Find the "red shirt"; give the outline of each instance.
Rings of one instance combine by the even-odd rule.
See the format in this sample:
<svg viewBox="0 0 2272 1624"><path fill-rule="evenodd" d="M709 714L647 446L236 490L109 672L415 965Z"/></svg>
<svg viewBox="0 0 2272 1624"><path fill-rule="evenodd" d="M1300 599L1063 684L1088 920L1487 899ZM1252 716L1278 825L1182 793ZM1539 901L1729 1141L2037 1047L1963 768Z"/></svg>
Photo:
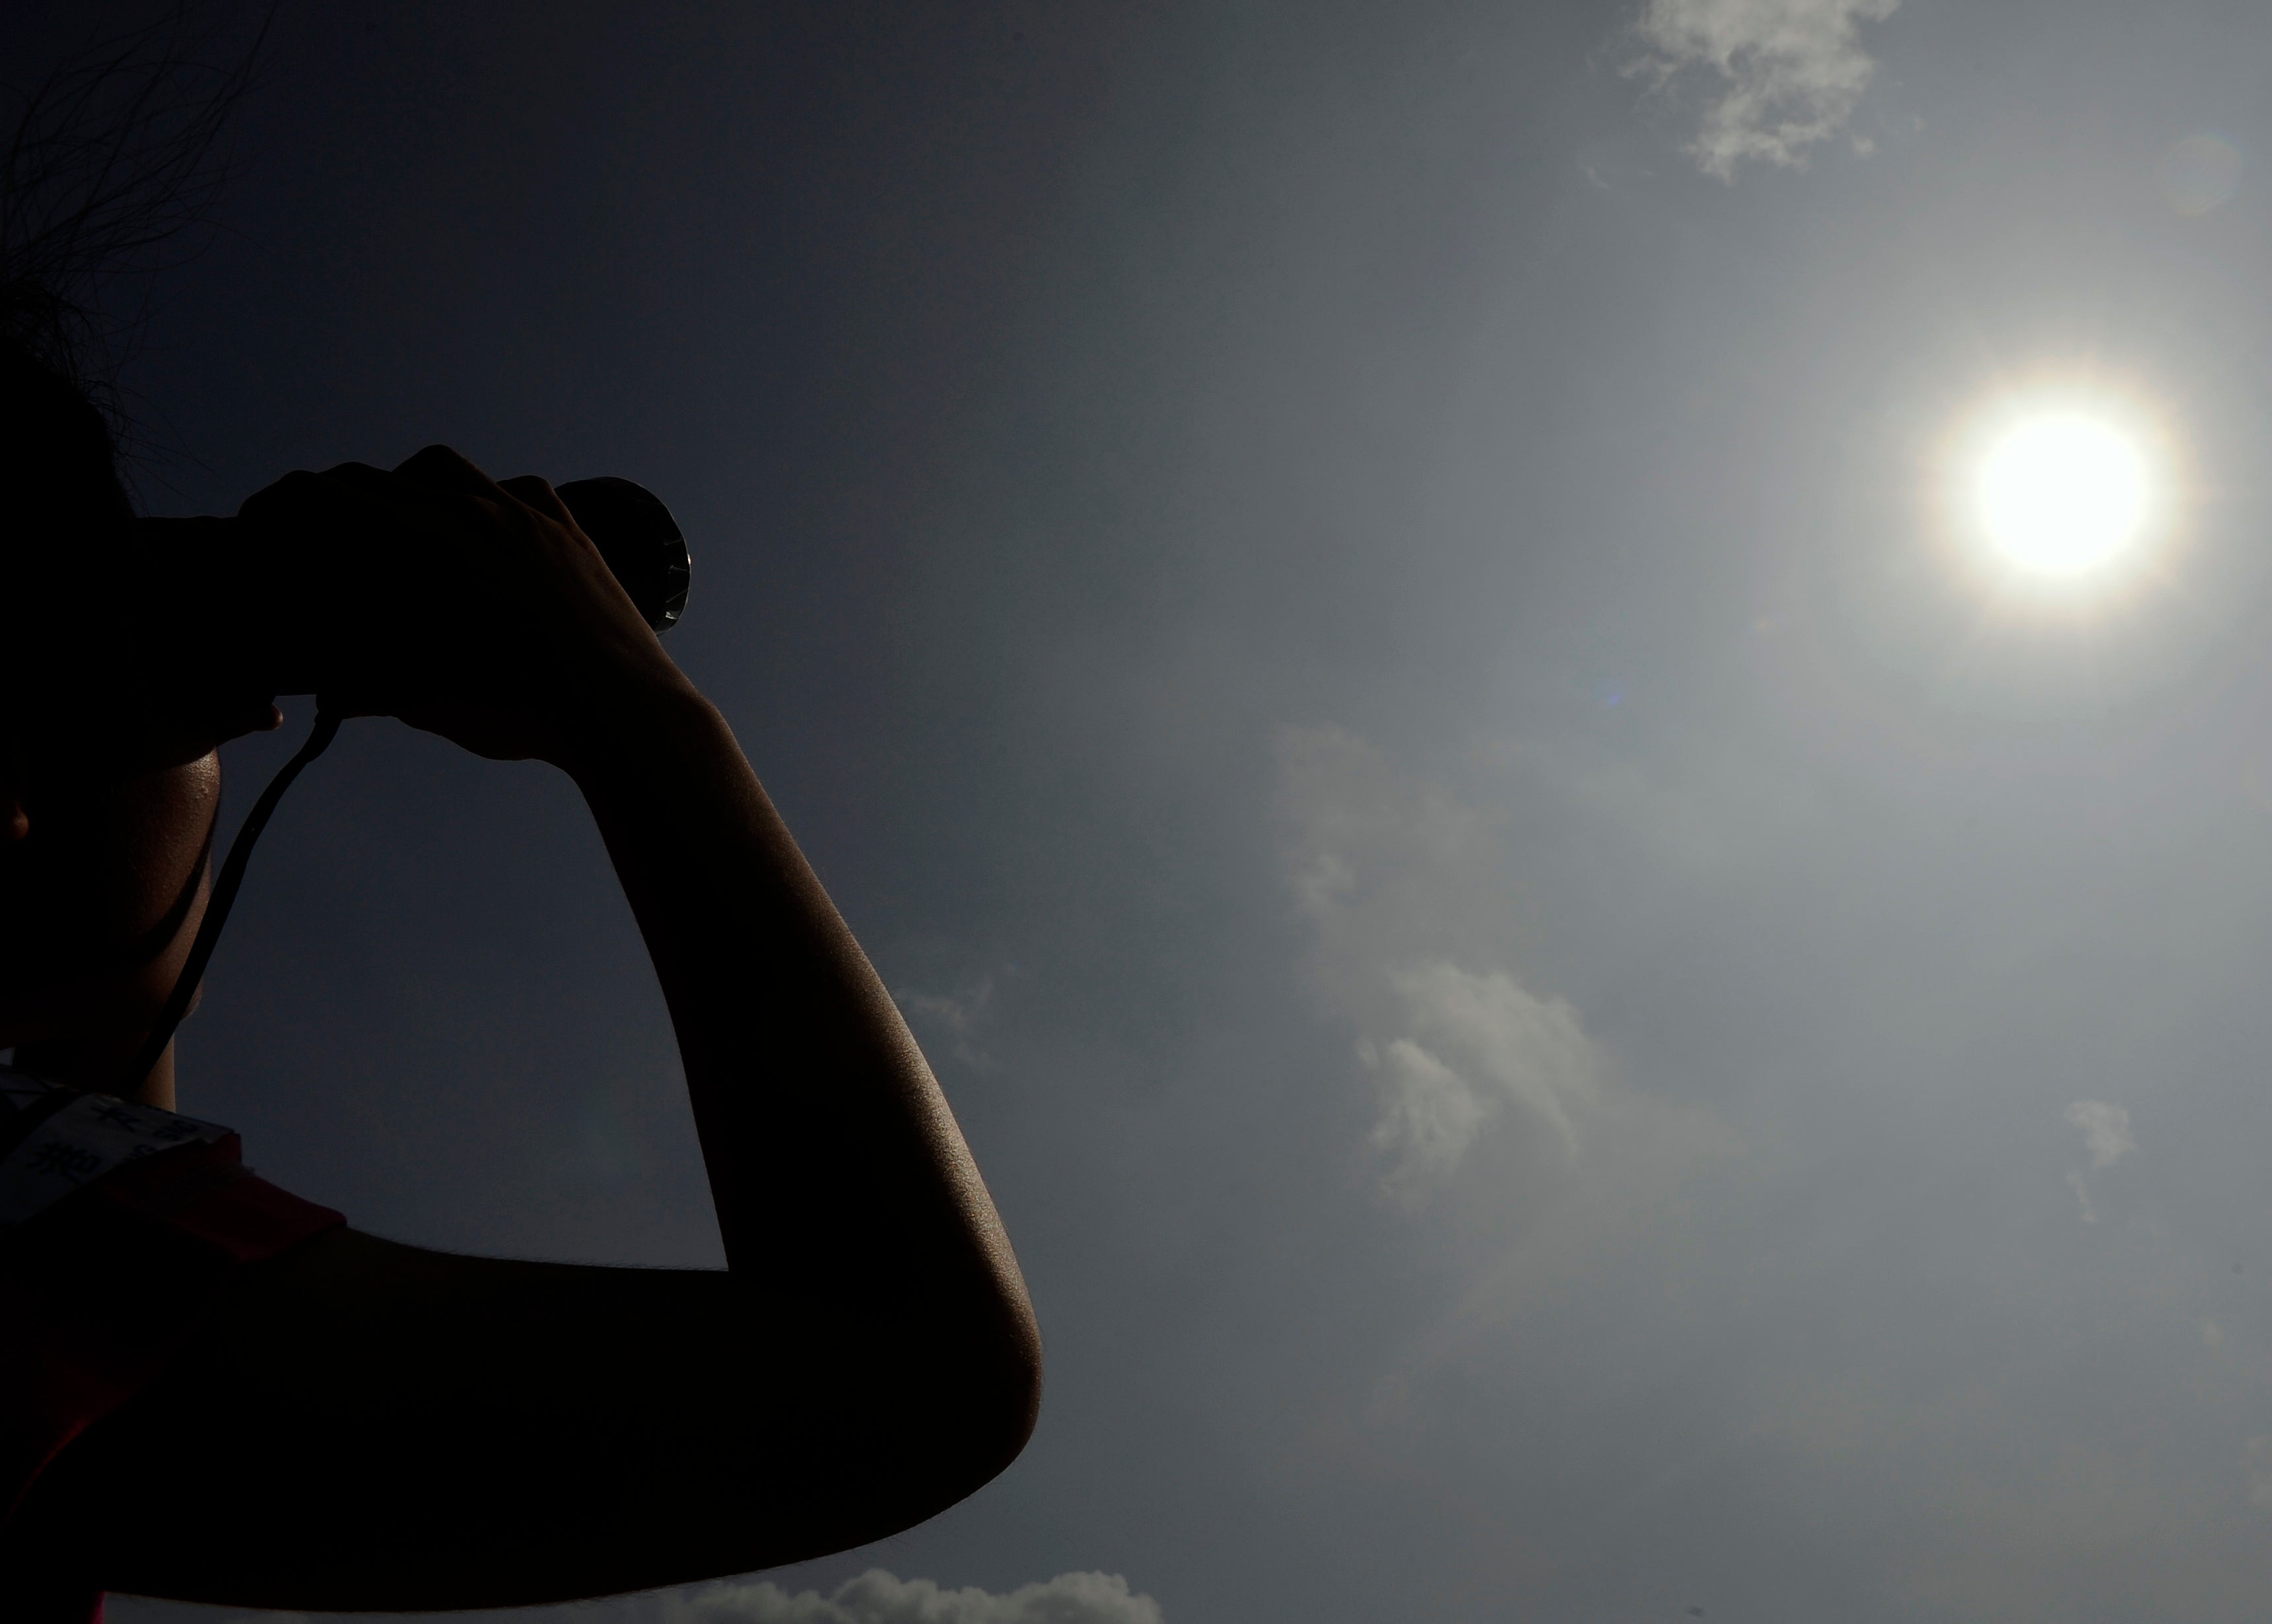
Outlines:
<svg viewBox="0 0 2272 1624"><path fill-rule="evenodd" d="M9 1551L5 1527L41 1472L90 1425L116 1411L166 1367L234 1273L345 1221L340 1213L307 1203L258 1178L242 1165L240 1140L232 1130L168 1112L58 1087L0 1066L0 1613L13 1624L100 1624L102 1597L84 1577L46 1569L34 1553Z"/></svg>

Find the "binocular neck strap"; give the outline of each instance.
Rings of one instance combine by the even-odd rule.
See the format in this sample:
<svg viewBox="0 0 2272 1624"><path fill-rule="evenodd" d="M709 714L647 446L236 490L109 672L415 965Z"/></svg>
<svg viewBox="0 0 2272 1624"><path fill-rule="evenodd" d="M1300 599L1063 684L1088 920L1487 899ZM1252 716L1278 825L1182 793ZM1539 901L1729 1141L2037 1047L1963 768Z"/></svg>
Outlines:
<svg viewBox="0 0 2272 1624"><path fill-rule="evenodd" d="M132 1095L146 1082L167 1048L196 993L240 889L252 849L283 795L303 770L326 749L337 735L340 721L319 706L312 730L297 753L279 771L249 813L217 875L210 899L195 941L163 1008L117 1091L123 1096Z"/></svg>

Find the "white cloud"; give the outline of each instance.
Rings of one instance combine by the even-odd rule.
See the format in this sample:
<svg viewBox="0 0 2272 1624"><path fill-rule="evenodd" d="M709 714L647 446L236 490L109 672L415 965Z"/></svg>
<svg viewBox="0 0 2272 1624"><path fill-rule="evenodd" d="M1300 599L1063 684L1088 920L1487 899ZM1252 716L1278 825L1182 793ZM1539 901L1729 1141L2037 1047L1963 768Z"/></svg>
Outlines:
<svg viewBox="0 0 2272 1624"><path fill-rule="evenodd" d="M1707 174L1730 181L1745 160L1802 168L1810 148L1838 133L1851 118L1874 72L1875 63L1859 43L1859 25L1891 16L1900 0L1647 0L1636 29L1648 53L1632 70L1665 84L1692 68L1716 75L1720 86L1687 150Z"/></svg>
<svg viewBox="0 0 2272 1624"><path fill-rule="evenodd" d="M2104 1102L2085 1100L2070 1103L2065 1113L2066 1121L2083 1133L2091 1173L2110 1168L2123 1156L2136 1148L2126 1108ZM2094 1224L2097 1218L2089 1194L2088 1173L2083 1168L2069 1168L2065 1178L2077 1196L2081 1221Z"/></svg>
<svg viewBox="0 0 2272 1624"><path fill-rule="evenodd" d="M1600 1101L1603 1064L1569 1004L1528 990L1503 964L1506 895L1493 875L1496 861L1486 820L1439 788L1400 781L1372 747L1339 728L1290 729L1280 741L1284 801L1294 828L1288 878L1299 908L1319 931L1320 975L1330 999L1358 1024L1358 1052L1379 1085L1381 1112L1371 1137L1387 1192L1410 1198L1450 1177L1495 1115L1513 1106L1572 1152L1581 1137L1581 1118Z"/></svg>
<svg viewBox="0 0 2272 1624"><path fill-rule="evenodd" d="M1497 1245L1519 1228L1528 1239L1492 1266L1492 1278L1511 1292L1514 1277L1552 1270L1639 1211L1681 1187L1689 1170L1736 1150L1724 1129L1704 1114L1626 1087L1569 1002L1532 987L1516 965L1536 950L1492 817L1443 786L1397 774L1374 746L1341 728L1289 728L1279 738L1282 807L1289 831L1285 875L1298 910L1314 929L1314 982L1333 1015L1355 1028L1356 1051L1377 1090L1378 1113L1369 1138L1381 1193L1409 1207L1441 1194L1454 1205L1478 1202Z"/></svg>
<svg viewBox="0 0 2272 1624"><path fill-rule="evenodd" d="M1467 800L1440 783L1398 772L1373 745L1338 727L1288 728L1278 740L1287 886L1312 933L1310 971L1331 1019L1349 1030L1379 1101L1370 1136L1376 1188L1409 1223L1404 1235L1427 1260L1426 1301L1394 1331L1397 1342L1371 1381L1317 1407L1287 1470L1360 1479L1403 1462L1421 1437L1475 1437L1478 1414L1534 1413L1605 1381L1636 1391L1700 1315L1720 1314L1725 1296L1699 1284L1699 1242L1745 1194L1745 1147L1712 1113L1632 1084L1586 1029L1577 1008L1537 984L1547 972L1521 873L1489 799ZM1491 748L1469 759L1496 777L1509 753ZM1533 771L1512 794L1558 794Z"/></svg>
<svg viewBox="0 0 2272 1624"><path fill-rule="evenodd" d="M1358 1053L1381 1080L1381 1115L1371 1140L1388 1166L1387 1184L1401 1193L1410 1194L1459 1161L1479 1132L1485 1116L1484 1103L1465 1079L1415 1041L1400 1037L1383 1048L1370 1039L1360 1039Z"/></svg>
<svg viewBox="0 0 2272 1624"><path fill-rule="evenodd" d="M2099 1101L2076 1101L2067 1106L2065 1119L2084 1134L2092 1168L2098 1171L2112 1166L2123 1155L2137 1148L2131 1131L2129 1114L2126 1108Z"/></svg>
<svg viewBox="0 0 2272 1624"><path fill-rule="evenodd" d="M1162 1609L1151 1597L1132 1592L1125 1577L1096 1572L1071 1573L999 1595L976 1588L946 1589L928 1579L902 1580L882 1569L871 1569L825 1596L814 1590L791 1593L769 1582L729 1582L664 1598L657 1616L667 1624L1162 1624Z"/></svg>
<svg viewBox="0 0 2272 1624"><path fill-rule="evenodd" d="M1370 1038L1360 1039L1357 1052L1381 1084L1382 1114L1371 1139L1387 1167L1386 1183L1400 1194L1410 1195L1453 1170L1502 1102L1525 1106L1552 1129L1565 1151L1574 1152L1578 1143L1577 1114L1594 1101L1600 1063L1571 1006L1558 999L1543 999L1527 991L1504 972L1475 972L1439 959L1385 974L1400 1001L1407 1033L1382 1045Z"/></svg>
<svg viewBox="0 0 2272 1624"><path fill-rule="evenodd" d="M792 1593L768 1581L732 1580L689 1589L579 1604L562 1616L635 1624L1163 1624L1163 1611L1151 1596L1132 1592L1124 1576L1099 1572L1072 1572L1001 1594L975 1588L947 1589L929 1579L903 1580L883 1569L871 1569L826 1594L810 1590ZM315 1624L305 1613L227 1614L221 1624ZM146 1604L131 1598L117 1598L110 1608L123 1624L142 1620Z"/></svg>
<svg viewBox="0 0 2272 1624"><path fill-rule="evenodd" d="M1576 1114L1591 1103L1598 1086L1599 1062L1572 1008L1565 1001L1532 995L1504 972L1470 972L1446 960L1394 972L1391 978L1417 1036L1463 1062L1470 1072L1511 1099L1527 1106L1554 1129L1568 1149L1577 1145Z"/></svg>

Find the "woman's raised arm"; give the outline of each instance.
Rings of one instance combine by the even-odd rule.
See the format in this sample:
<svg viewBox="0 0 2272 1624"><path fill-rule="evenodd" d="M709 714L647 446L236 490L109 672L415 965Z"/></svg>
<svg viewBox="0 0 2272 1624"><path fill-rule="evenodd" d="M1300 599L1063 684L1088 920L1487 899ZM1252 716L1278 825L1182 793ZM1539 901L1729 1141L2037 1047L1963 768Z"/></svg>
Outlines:
<svg viewBox="0 0 2272 1624"><path fill-rule="evenodd" d="M338 636L343 674L325 702L399 715L492 756L544 756L572 773L594 812L654 959L674 1021L729 1265L726 1272L602 1269L454 1256L336 1230L251 1270L175 1367L61 1456L19 1516L18 1536L58 1542L109 1589L245 1605L373 1610L501 1605L616 1591L767 1567L881 1538L942 1509L994 1476L1023 1446L1039 1400L1039 1341L1015 1261L952 1114L893 1002L771 805L721 717L673 667L542 480L499 486L438 449L390 475L362 468L294 478L247 505L246 518L336 533L344 563L328 592L363 596ZM385 555L446 547L491 596L483 638L419 616Z"/></svg>

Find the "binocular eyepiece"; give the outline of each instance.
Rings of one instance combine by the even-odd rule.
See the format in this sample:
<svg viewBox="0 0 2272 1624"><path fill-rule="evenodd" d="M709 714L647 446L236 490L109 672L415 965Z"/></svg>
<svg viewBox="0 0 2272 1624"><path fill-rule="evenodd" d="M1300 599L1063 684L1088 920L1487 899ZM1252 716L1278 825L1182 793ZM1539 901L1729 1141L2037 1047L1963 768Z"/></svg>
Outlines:
<svg viewBox="0 0 2272 1624"><path fill-rule="evenodd" d="M220 631L231 678L240 686L277 695L315 693L324 683L320 631L295 624L294 607L273 565L273 548L281 543L243 519L223 518L144 518L136 522L157 569L156 590ZM650 627L660 634L675 626L684 610L691 581L691 555L683 533L667 506L651 492L628 479L599 477L561 484L555 491Z"/></svg>

